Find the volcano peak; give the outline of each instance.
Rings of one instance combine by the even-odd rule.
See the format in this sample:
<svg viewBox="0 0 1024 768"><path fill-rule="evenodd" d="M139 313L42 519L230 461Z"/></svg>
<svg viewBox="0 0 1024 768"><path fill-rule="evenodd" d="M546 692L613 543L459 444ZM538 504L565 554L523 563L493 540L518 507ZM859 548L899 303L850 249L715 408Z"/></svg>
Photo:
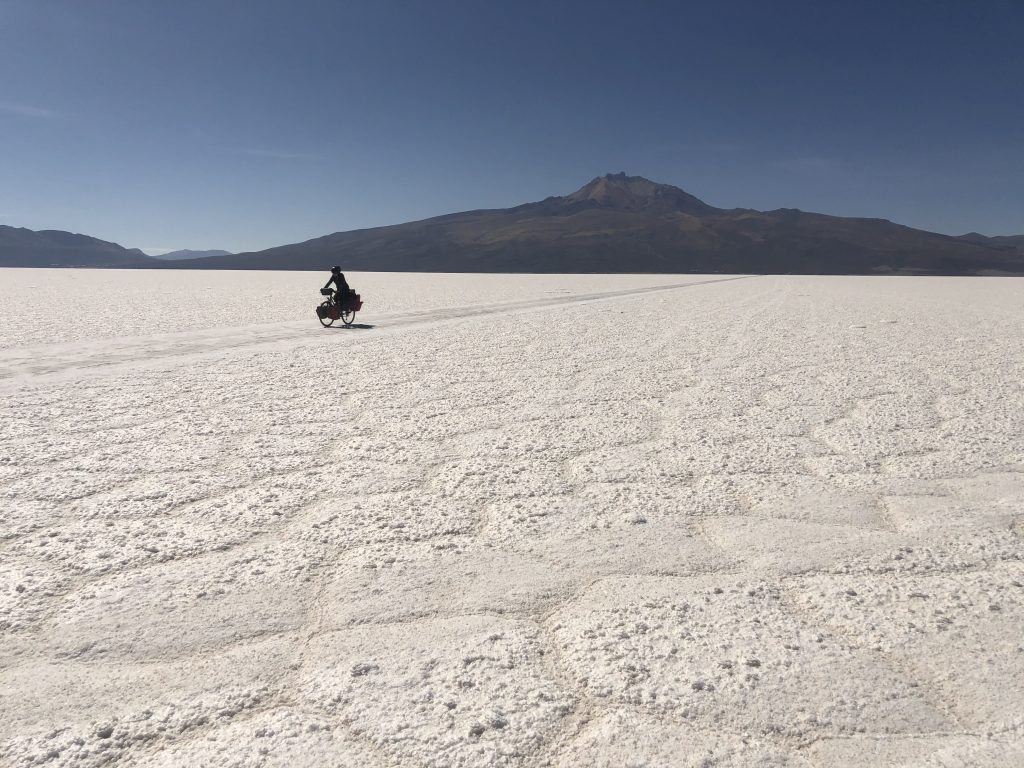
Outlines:
<svg viewBox="0 0 1024 768"><path fill-rule="evenodd" d="M674 186L654 182L641 176L629 176L624 171L595 178L565 198L568 203L590 203L597 207L627 210L677 211L697 215L709 213L716 210L697 198Z"/></svg>

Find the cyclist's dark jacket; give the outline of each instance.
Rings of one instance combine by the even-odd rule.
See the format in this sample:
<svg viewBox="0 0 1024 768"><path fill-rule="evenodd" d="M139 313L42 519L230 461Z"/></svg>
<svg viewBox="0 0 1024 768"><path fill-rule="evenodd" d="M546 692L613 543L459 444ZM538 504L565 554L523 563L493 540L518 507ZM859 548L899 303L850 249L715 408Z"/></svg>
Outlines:
<svg viewBox="0 0 1024 768"><path fill-rule="evenodd" d="M333 282L339 295L346 295L350 290L346 280L342 273L332 274L332 275L323 288L329 288Z"/></svg>

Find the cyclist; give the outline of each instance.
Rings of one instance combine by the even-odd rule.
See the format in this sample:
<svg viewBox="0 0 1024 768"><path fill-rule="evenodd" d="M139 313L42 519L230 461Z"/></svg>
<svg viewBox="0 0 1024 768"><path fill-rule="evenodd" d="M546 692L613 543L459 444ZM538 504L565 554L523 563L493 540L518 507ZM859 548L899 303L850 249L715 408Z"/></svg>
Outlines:
<svg viewBox="0 0 1024 768"><path fill-rule="evenodd" d="M339 265L331 267L331 277L324 286L324 289L328 289L333 283L335 287L335 301L340 304L351 291L351 290Z"/></svg>

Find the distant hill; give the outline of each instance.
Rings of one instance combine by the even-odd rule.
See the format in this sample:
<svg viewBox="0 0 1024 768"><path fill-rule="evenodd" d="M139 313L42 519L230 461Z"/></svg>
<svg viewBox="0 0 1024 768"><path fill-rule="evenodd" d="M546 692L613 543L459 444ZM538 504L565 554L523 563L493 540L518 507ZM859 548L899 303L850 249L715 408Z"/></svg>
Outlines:
<svg viewBox="0 0 1024 768"><path fill-rule="evenodd" d="M846 218L786 209L767 211L716 208L675 187L620 173L596 178L571 194L506 209L476 210L397 225L335 233L301 243L255 252L149 264L166 268L324 270L337 263L347 270L448 272L625 273L716 273L887 274L1024 274L1024 254L1000 244L942 235L902 226L883 219Z"/></svg>
<svg viewBox="0 0 1024 768"><path fill-rule="evenodd" d="M192 259L205 258L209 257L231 255L229 251L213 249L211 250L195 250L184 249L173 251L166 253L153 256L152 258L170 261L184 259Z"/></svg>
<svg viewBox="0 0 1024 768"><path fill-rule="evenodd" d="M28 229L0 225L0 267L116 267L143 266L153 261L138 249L127 249L115 243L105 241L84 235L56 230L33 231Z"/></svg>
<svg viewBox="0 0 1024 768"><path fill-rule="evenodd" d="M973 232L960 236L960 239L976 243L989 245L997 247L1014 249L1024 251L1024 235L998 236L989 237L976 232Z"/></svg>
<svg viewBox="0 0 1024 768"><path fill-rule="evenodd" d="M176 251L154 259L137 250L82 235L52 230L37 232L0 225L0 266L67 266L199 269L325 270L336 263L351 271L579 273L742 273L963 275L1008 274L1024 275L1024 236L987 237L976 233L953 237L905 227L883 219L846 218L786 209L767 211L716 208L674 186L620 173L597 177L573 193L505 209L476 210L397 225L336 233L304 242L249 253L231 254L225 251Z"/></svg>

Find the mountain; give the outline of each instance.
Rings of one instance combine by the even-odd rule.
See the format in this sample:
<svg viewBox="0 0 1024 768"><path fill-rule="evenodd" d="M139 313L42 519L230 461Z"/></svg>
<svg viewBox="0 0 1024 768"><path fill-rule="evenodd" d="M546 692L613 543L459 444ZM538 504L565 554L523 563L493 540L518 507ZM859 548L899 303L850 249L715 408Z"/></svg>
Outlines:
<svg viewBox="0 0 1024 768"><path fill-rule="evenodd" d="M505 209L467 211L404 224L335 233L308 241L257 252L158 263L161 268L183 268L324 270L337 263L347 270L448 272L765 273L847 274L1024 274L1024 254L994 245L914 229L880 219L845 218L787 209L768 211L717 208L676 187L621 173L597 177L571 194Z"/></svg>
<svg viewBox="0 0 1024 768"><path fill-rule="evenodd" d="M956 238L910 228L881 219L846 218L786 209L767 211L717 208L676 187L621 173L597 177L573 193L506 209L476 210L391 226L336 233L308 241L252 253L232 254L222 251L179 251L156 258L93 237L52 230L36 232L0 225L0 266L67 266L212 269L325 270L335 263L351 271L510 272L897 274L975 275L980 274L1024 274L1024 236L987 237L974 232Z"/></svg>
<svg viewBox="0 0 1024 768"><path fill-rule="evenodd" d="M153 256L154 259L169 261L185 259L192 259L205 258L215 256L219 256L232 255L229 251L213 249L211 250L197 250L181 249Z"/></svg>
<svg viewBox="0 0 1024 768"><path fill-rule="evenodd" d="M0 225L0 267L119 267L144 266L152 260L138 249L126 249L119 245L84 235L56 230L33 231L28 229Z"/></svg>
<svg viewBox="0 0 1024 768"><path fill-rule="evenodd" d="M971 232L960 236L960 239L976 243L989 245L1002 248L1009 248L1024 251L1024 235L998 236L989 237L976 232Z"/></svg>

